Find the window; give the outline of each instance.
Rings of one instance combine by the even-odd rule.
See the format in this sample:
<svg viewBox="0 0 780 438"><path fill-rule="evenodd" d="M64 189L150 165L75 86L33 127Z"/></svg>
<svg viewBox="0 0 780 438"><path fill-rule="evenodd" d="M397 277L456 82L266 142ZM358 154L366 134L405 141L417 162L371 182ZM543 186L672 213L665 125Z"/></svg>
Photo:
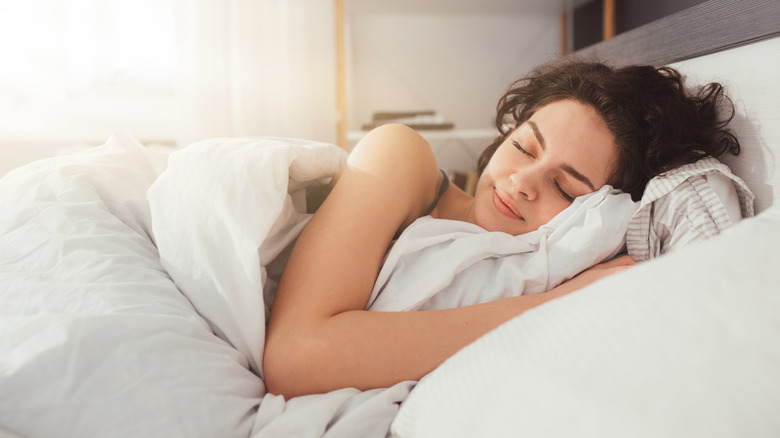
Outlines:
<svg viewBox="0 0 780 438"><path fill-rule="evenodd" d="M0 71L0 139L29 141L105 139L108 133L115 131L131 131L147 138L158 139L166 137L172 126L175 98L176 46L173 0L34 0L22 1L0 0L0 57L3 61Z"/></svg>

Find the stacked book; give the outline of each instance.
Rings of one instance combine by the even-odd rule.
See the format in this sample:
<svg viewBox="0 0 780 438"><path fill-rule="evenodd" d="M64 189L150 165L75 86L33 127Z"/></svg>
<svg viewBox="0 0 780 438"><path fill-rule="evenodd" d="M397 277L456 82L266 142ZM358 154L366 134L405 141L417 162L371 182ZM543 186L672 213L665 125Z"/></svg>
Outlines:
<svg viewBox="0 0 780 438"><path fill-rule="evenodd" d="M446 122L442 116L434 111L430 110L425 110L421 111L380 112L373 114L372 122L362 125L362 130L370 130L378 126L390 123L398 123L406 125L416 130L442 130L453 129L454 124L450 122Z"/></svg>

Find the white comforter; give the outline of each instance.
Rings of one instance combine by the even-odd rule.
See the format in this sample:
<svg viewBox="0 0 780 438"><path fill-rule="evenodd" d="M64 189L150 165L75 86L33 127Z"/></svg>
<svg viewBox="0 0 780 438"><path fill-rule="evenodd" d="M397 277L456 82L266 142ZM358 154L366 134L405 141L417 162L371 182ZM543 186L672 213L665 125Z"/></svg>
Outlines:
<svg viewBox="0 0 780 438"><path fill-rule="evenodd" d="M391 388L364 392L348 389L286 401L266 393L261 376L265 321L286 250L310 217L296 208L306 185L324 182L344 164L346 153L332 145L288 139L217 139L195 144L169 155L150 151L126 135L113 135L104 146L78 154L38 162L9 174L0 185L0 247L0 431L23 436L335 436L385 436L399 405L415 382L403 382Z"/></svg>
<svg viewBox="0 0 780 438"><path fill-rule="evenodd" d="M384 436L416 382L402 382L390 388L361 392L351 388L288 400L266 393L261 376L265 320L286 251L309 217L298 208L305 185L325 182L345 161L345 153L333 145L288 139L218 139L195 144L169 155L150 151L127 136L115 135L102 147L78 154L35 163L11 173L0 182L0 350L0 436L144 436L149 437ZM522 243L499 233L467 232L503 242L501 258L486 245L470 246L464 259L452 259L460 271L418 289L420 296L401 295L413 274L403 269L437 263L437 245L452 245L451 228L443 227L434 239L412 239L413 232L396 244L376 289L383 291L374 305L384 309L407 309L408 303L447 307L520 292L531 283L542 289L576 273L580 266L552 269L547 260L554 232ZM573 229L603 228L603 220L624 224L635 207L606 191L581 201L586 207L557 217ZM622 243L622 233L604 238L595 232L591 253L583 266L612 254ZM505 280L482 283L480 296L470 297L458 283L469 276L467 266L480 276L505 273ZM519 272L507 269L515 252L536 258L522 274L535 278L525 286L511 281ZM412 229L424 230L432 220L426 217ZM600 210L614 201L624 207ZM390 297L404 297L399 301L380 303ZM401 426L408 427L410 407Z"/></svg>
<svg viewBox="0 0 780 438"><path fill-rule="evenodd" d="M35 163L10 173L0 183L0 248L0 430L10 436L218 436L227 430L238 436L247 436L252 430L263 383L248 370L245 357L214 335L162 267L152 236L146 190L166 166L167 156L148 151L127 137L115 136L103 147L80 154Z"/></svg>
<svg viewBox="0 0 780 438"><path fill-rule="evenodd" d="M617 255L624 247L626 230L629 222L637 207L629 195L615 190L610 186L604 186L598 191L576 199L574 203L536 231L518 236L513 236L499 232L487 232L480 227L466 222L436 219L428 216L419 219L409 226L396 241L387 255L368 303L368 309L387 311L436 310L476 304L513 296L546 292L591 266Z"/></svg>
<svg viewBox="0 0 780 438"><path fill-rule="evenodd" d="M262 230L289 240L306 218L295 213L277 222L275 212L288 211L287 189L310 179L325 177L343 163L344 153L332 145L269 139L218 141L192 148L212 151L189 175L190 182L173 187L164 184L167 171L175 171L179 160L148 150L127 136L115 135L102 147L78 154L35 163L10 173L0 183L0 405L0 436L115 437L384 436L401 400L410 392L411 381L389 389L364 392L349 389L288 401L266 394L258 368L263 346L264 310L261 291L266 272L260 265L285 244L273 239L273 250L257 252ZM251 235L225 234L225 229L238 230L226 215L228 207L237 209L237 222L261 221ZM254 167L250 173L225 173L224 162L232 157ZM266 210L254 211L254 206L269 200ZM260 184L250 192L239 184ZM263 167L263 160L284 164ZM205 168L215 169L206 175L197 173ZM250 252L253 259L235 259Z"/></svg>

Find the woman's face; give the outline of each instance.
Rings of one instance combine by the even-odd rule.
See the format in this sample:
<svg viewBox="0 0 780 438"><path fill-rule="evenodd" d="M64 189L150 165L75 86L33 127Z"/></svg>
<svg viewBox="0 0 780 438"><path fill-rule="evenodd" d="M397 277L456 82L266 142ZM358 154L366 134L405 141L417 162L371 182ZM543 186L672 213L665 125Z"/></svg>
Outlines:
<svg viewBox="0 0 780 438"><path fill-rule="evenodd" d="M537 110L530 119L514 130L499 147L482 173L476 189L474 211L476 223L489 231L503 231L515 236L536 230L570 205L574 198L595 191L607 183L617 160L618 153L614 137L596 111L588 106L573 100L562 100L547 105Z"/></svg>

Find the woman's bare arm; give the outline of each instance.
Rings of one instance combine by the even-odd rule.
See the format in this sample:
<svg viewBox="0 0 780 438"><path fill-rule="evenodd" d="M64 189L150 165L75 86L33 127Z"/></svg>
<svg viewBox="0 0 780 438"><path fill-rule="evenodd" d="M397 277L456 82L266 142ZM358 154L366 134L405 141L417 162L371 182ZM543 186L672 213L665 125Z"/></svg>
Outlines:
<svg viewBox="0 0 780 438"><path fill-rule="evenodd" d="M269 391L289 397L347 387L364 389L388 386L404 380L419 379L461 348L519 313L578 288L601 273L577 279L545 294L518 297L462 308L425 312L372 312L363 310L379 271L386 250L394 235L418 217L434 198L438 173L430 148L416 133L404 127L390 126L375 130L351 153L348 164L333 191L300 236L283 274L269 322L264 361L264 375Z"/></svg>

